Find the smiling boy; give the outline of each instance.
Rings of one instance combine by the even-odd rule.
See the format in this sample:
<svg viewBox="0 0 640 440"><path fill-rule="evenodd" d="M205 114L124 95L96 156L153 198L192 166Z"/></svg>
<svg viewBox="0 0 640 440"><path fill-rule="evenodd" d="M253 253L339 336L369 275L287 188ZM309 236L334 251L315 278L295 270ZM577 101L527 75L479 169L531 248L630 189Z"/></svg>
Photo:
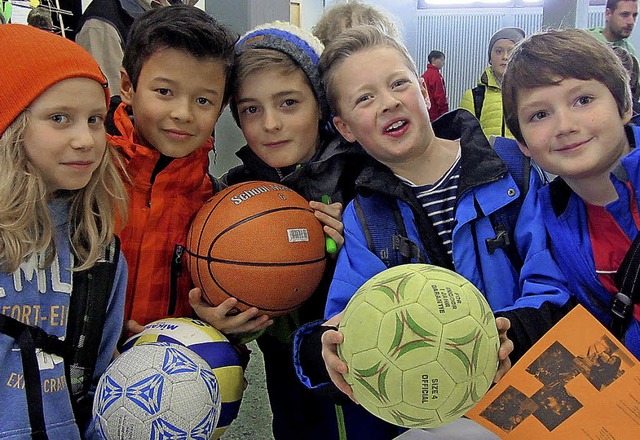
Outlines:
<svg viewBox="0 0 640 440"><path fill-rule="evenodd" d="M182 260L187 233L192 219L204 203L214 192L214 182L208 173L209 154L213 149L212 130L228 99L226 90L233 59L235 35L205 12L193 6L175 5L149 11L137 19L131 30L124 56L120 94L123 102L114 112L115 131L110 133L109 141L119 152L124 163L129 201L129 215L127 223L121 232L122 248L129 264L129 276L125 314L126 319L142 324L171 316L188 317L194 315L188 294L194 286ZM239 331L258 330L269 323L266 316L246 322L258 312L255 308L232 318L243 323ZM235 300L229 300L221 314L233 307ZM139 327L130 321L128 330L139 331ZM200 314L205 308L193 306ZM200 318L209 321L209 315Z"/></svg>
<svg viewBox="0 0 640 440"><path fill-rule="evenodd" d="M560 31L550 31L529 37L514 50L503 81L503 95L507 122L525 155L530 156L546 171L559 176L551 184L529 194L523 206L517 232L525 260L521 276L523 295L516 303L513 309L500 314L510 319L512 324L510 336L515 342L514 358L519 356L547 330L563 313L550 320L551 312L569 308L574 300L583 305L607 327L612 323L612 302L617 293L616 274L640 227L637 190L640 186L639 152L635 147L640 131L628 125L632 112L628 76L614 52L585 31L572 29ZM625 344L635 356L640 356L640 308L630 307L622 333ZM532 301L538 302L545 297L550 307L535 309L528 308Z"/></svg>
<svg viewBox="0 0 640 440"><path fill-rule="evenodd" d="M418 75L414 62L403 45L374 27L361 26L345 31L329 44L322 56L320 65L335 126L346 140L359 143L373 160L367 163L356 180L356 201L361 204L367 199L383 212L401 217L406 231L406 239L418 250L406 263L422 262L452 269L464 276L483 292L492 308L497 309L511 305L519 295L517 269L513 266L506 249L489 250L488 242L496 237L492 214L499 212L518 199L517 187L506 166L488 143L476 119L466 110L450 111L431 124L428 113L429 98L423 81ZM349 300L363 283L386 268L382 253L370 249L357 204L351 201L343 214L345 243L339 255L325 310L325 324L313 323L303 327L296 334L296 358L299 378L307 387L323 389L331 382L350 397L351 390L342 376L348 367L336 356L336 345L342 343L342 334L335 329ZM380 420L352 403L342 406L347 420L345 424L349 439L389 439L399 434L399 428ZM507 369L511 342L506 339L507 321L499 318L497 324L501 335L500 364L495 380ZM316 345L321 338L322 348Z"/></svg>
<svg viewBox="0 0 640 440"><path fill-rule="evenodd" d="M225 183L234 184L251 180L261 180L281 183L295 190L309 201L325 231L340 246L342 242L342 224L340 220L343 205L353 198L355 176L365 156L359 146L345 142L327 127L330 114L317 65L324 46L317 38L302 29L288 23L275 22L256 27L240 38L237 44L232 78L230 107L248 143L236 153L243 163L230 171L222 178ZM335 261L329 257L323 280L310 299L294 312L276 318L273 324L256 340L263 354L269 399L273 415L273 435L276 440L298 439L339 440L341 417L331 402L314 394L298 382L293 363L292 335L300 325L322 318L324 304ZM334 203L328 205L320 202L327 195Z"/></svg>

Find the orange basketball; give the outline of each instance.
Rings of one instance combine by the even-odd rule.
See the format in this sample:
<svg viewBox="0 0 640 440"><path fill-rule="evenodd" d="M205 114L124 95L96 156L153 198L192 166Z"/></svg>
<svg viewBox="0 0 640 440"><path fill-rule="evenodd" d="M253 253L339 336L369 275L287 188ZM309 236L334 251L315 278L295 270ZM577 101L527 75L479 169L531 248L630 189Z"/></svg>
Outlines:
<svg viewBox="0 0 640 440"><path fill-rule="evenodd" d="M253 181L231 186L221 191L205 203L193 220L187 239L188 267L195 285L201 288L204 296L214 306L231 297L238 299L237 308L242 311L254 306L272 317L292 311L305 301L316 289L322 277L326 262L324 233L320 224L306 200L291 189L277 183Z"/></svg>

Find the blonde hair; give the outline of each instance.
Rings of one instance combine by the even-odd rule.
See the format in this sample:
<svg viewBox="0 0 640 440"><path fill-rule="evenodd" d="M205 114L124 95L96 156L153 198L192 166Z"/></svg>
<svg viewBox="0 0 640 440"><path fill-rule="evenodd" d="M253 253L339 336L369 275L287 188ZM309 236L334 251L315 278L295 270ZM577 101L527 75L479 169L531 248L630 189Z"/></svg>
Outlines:
<svg viewBox="0 0 640 440"><path fill-rule="evenodd" d="M0 167L3 171L3 177L0 181L0 272L11 273L18 269L21 263L40 251L46 253L45 268L51 265L55 256L54 227L49 213L46 185L38 169L29 161L24 148L24 133L29 122L29 114L24 110L10 125L0 137ZM75 270L83 270L93 266L101 255L102 249L113 239L117 217L123 225L127 211L127 201L126 190L119 173L120 161L108 144L101 162L84 188L71 191L60 191L55 197L70 197L69 222L69 239L77 262Z"/></svg>
<svg viewBox="0 0 640 440"><path fill-rule="evenodd" d="M320 39L322 43L326 46L337 36L345 30L360 25L368 25L376 27L384 34L401 41L400 25L397 19L391 14L381 9L371 5L365 4L356 0L335 4L327 10L323 14L313 30L313 34Z"/></svg>
<svg viewBox="0 0 640 440"><path fill-rule="evenodd" d="M321 72L327 98L330 108L334 115L340 115L337 92L336 81L340 81L335 74L335 70L349 57L359 52L380 48L389 48L397 51L404 60L410 71L418 78L419 76L415 63L405 46L397 40L381 31L379 27L364 25L348 29L343 32L325 48L320 60L319 67Z"/></svg>

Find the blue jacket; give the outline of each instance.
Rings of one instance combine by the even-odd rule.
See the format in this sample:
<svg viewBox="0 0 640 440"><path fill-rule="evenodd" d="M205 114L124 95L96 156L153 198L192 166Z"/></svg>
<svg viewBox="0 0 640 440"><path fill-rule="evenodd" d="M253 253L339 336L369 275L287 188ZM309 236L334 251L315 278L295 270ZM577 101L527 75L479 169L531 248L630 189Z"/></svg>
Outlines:
<svg viewBox="0 0 640 440"><path fill-rule="evenodd" d="M29 325L39 326L49 334L61 338L66 335L71 291L73 259L69 241L68 200L56 199L49 204L55 231L56 254L52 265L46 269L38 269L38 256L23 262L15 272L9 274L0 272L0 312ZM62 358L38 350L37 355L41 378L42 400L47 432L49 439L90 439L98 437L91 422L85 431L76 425L65 377L65 365ZM30 423L27 411L28 401L24 387L23 367L19 348L15 340L0 332L0 439L21 439L30 438ZM120 254L113 287L107 305L105 322L94 374L94 386L111 361L124 320L123 314L127 274L126 260Z"/></svg>
<svg viewBox="0 0 640 440"><path fill-rule="evenodd" d="M519 296L518 283L518 272L502 248L498 248L491 254L487 251L486 240L495 239L496 233L489 216L519 198L520 191L500 158L492 149L484 137L477 122L465 111L458 111L445 117L448 127L434 122L437 137L461 140L461 173L455 212L455 224L452 235L453 269L473 283L486 297L493 310L511 306ZM339 256L325 311L325 318L329 318L344 310L348 301L360 286L374 275L387 268L384 263L368 249L363 228L358 219L354 205L350 203L345 210L343 217L345 237L345 244ZM439 264L434 259L433 250L440 240L428 235L426 214L410 188L403 184L385 167L371 166L362 173L356 183L358 192L362 193L371 192L394 198L403 217L408 237L419 245L429 264Z"/></svg>
<svg viewBox="0 0 640 440"><path fill-rule="evenodd" d="M578 302L590 311L603 325L608 326L611 321L610 307L613 296L601 283L596 272L588 226L586 207L581 198L561 179L556 179L549 185L529 193L523 205L516 232L517 242L525 256L521 274L521 280L523 296L517 300L514 306L499 314L513 321L510 336L516 346L516 351L521 354L550 327L539 319L521 319L523 308L537 307L541 300L548 301L552 306L563 307ZM617 201L610 203L606 208L612 215L626 235L633 241L638 231L630 211L631 196L640 204L640 150L635 149L622 159L610 176L619 197ZM640 325L636 319L632 319L625 336L625 345L636 357L640 357ZM633 134L636 142L630 139L633 146L640 138L640 127L633 127ZM629 190L626 183L630 183L633 189ZM547 324L554 324L554 319Z"/></svg>
<svg viewBox="0 0 640 440"><path fill-rule="evenodd" d="M498 248L492 254L487 251L486 240L495 238L496 234L489 216L516 200L520 192L514 180L508 173L506 166L488 143L476 119L464 109L444 114L432 124L437 137L449 139L461 139L461 170L455 214L456 223L452 235L453 262L442 259L442 252L436 252L442 245L439 239L430 232L427 215L409 187L404 184L387 168L378 164L372 164L364 169L356 182L356 191L361 194L374 193L392 198L398 204L409 238L419 245L428 262L450 267L468 279L484 293L493 309L500 309L512 305L519 296L518 272L503 249ZM329 291L325 315L327 319L342 311L360 286L370 278L386 268L385 264L368 249L363 229L352 201L347 207L343 216L345 243L339 255L333 281ZM320 389L326 386L329 377L310 370L322 360L310 359L320 348L310 346L318 343L317 332L320 321L301 327L297 332L294 343L296 368L300 379L307 387ZM380 424L390 426L352 404L344 404L345 415L359 411L359 418L354 420L356 428L350 431L347 418L348 438L390 439L388 432L360 434L361 430Z"/></svg>

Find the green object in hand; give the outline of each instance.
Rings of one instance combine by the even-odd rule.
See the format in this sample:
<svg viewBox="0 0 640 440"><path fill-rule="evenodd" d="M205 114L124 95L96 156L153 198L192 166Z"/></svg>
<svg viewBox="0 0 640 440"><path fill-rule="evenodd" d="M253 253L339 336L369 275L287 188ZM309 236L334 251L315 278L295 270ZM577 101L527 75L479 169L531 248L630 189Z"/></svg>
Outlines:
<svg viewBox="0 0 640 440"><path fill-rule="evenodd" d="M331 254L335 254L337 251L337 245L335 241L330 237L326 234L325 235L325 245L327 253ZM321 199L322 203L329 205L331 203L331 199L329 195L323 195Z"/></svg>

